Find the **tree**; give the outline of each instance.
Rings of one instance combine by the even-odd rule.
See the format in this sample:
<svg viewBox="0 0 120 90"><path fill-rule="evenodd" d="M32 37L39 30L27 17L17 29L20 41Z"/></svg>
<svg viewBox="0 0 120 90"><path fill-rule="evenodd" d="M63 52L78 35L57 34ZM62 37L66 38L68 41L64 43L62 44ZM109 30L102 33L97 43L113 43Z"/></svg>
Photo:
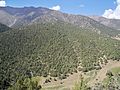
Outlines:
<svg viewBox="0 0 120 90"><path fill-rule="evenodd" d="M108 71L106 74L107 76L112 77L113 75L111 71Z"/></svg>
<svg viewBox="0 0 120 90"><path fill-rule="evenodd" d="M14 86L8 88L8 90L40 90L42 88L40 84L39 86L37 81L33 81L33 80L29 78L24 78L26 79L20 79L14 84L16 85L12 85Z"/></svg>

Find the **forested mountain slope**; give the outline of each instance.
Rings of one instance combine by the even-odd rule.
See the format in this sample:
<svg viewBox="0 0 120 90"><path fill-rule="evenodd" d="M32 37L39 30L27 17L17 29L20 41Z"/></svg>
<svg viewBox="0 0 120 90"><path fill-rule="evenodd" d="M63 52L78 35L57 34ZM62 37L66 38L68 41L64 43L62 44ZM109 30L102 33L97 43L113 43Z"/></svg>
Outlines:
<svg viewBox="0 0 120 90"><path fill-rule="evenodd" d="M10 28L5 25L0 23L0 33L6 31L11 30L11 28Z"/></svg>
<svg viewBox="0 0 120 90"><path fill-rule="evenodd" d="M25 75L27 71L32 71L35 77L36 76L45 76L49 75L55 77L59 77L64 76L68 73L77 72L78 68L84 72L95 69L99 69L102 67L100 66L102 62L107 62L108 59L119 60L120 58L120 41L114 40L102 35L98 34L95 32L91 32L91 30L85 29L69 24L62 22L55 22L53 23L41 23L33 24L28 26L22 27L18 30L11 30L4 32L0 33L0 48L1 46L0 53L0 79L1 85L5 85L2 83L7 80L14 82L19 78Z"/></svg>

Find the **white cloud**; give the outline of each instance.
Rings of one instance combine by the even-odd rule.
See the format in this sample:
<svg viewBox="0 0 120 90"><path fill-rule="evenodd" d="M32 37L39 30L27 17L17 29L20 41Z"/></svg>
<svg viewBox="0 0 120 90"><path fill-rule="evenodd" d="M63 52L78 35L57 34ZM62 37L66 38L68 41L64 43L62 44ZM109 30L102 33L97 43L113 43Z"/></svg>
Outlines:
<svg viewBox="0 0 120 90"><path fill-rule="evenodd" d="M5 7L6 6L6 2L2 0L0 2L0 7Z"/></svg>
<svg viewBox="0 0 120 90"><path fill-rule="evenodd" d="M51 8L50 9L58 11L62 8L58 5L56 6L54 6Z"/></svg>
<svg viewBox="0 0 120 90"><path fill-rule="evenodd" d="M120 0L117 0L117 4L120 4Z"/></svg>
<svg viewBox="0 0 120 90"><path fill-rule="evenodd" d="M117 5L117 6L115 10L110 9L106 10L105 11L103 15L101 16L111 19L120 19L120 0L118 0L116 1Z"/></svg>

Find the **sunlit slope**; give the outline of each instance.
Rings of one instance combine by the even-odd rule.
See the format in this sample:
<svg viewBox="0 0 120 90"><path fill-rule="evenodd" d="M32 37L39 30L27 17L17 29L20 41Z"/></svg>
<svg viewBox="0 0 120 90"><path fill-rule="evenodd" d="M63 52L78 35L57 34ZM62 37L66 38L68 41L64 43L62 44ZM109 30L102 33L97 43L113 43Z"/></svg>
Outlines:
<svg viewBox="0 0 120 90"><path fill-rule="evenodd" d="M60 23L53 23L35 24L21 28L20 30L12 30L0 33L0 38L0 81L2 81L7 78L10 78L10 80L15 80L19 77L24 76L27 70L29 70L33 72L35 76L39 75L42 76L46 76L48 75L61 77L61 75L65 75L67 73L77 72L79 66L81 71L88 71L94 69L100 69L100 63L98 62L106 62L106 60L110 59L119 60L120 58L120 42L116 40L113 40L102 35L100 35L95 32L91 32L91 31L86 29L82 29L73 25L64 23L62 22L58 22Z"/></svg>

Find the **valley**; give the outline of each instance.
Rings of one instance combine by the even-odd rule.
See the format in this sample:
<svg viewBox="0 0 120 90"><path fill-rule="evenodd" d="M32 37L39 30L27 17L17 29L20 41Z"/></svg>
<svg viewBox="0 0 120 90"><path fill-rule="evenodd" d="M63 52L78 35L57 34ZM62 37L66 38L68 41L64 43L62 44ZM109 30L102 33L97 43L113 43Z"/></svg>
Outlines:
<svg viewBox="0 0 120 90"><path fill-rule="evenodd" d="M51 10L47 8L38 7L26 7L22 8L4 7L0 9L0 51L0 89L3 90L119 90L120 88L120 81L119 83L120 78L119 74L120 74L119 70L120 64L120 30L116 30L120 27L109 27L109 24L105 24L100 20L93 17L86 16L80 15L74 15L60 12L60 11ZM120 20L111 20L111 24L116 21L118 26ZM106 22L110 21L108 19L102 18ZM113 74L115 70L116 74ZM99 18L101 17L96 17Z"/></svg>

